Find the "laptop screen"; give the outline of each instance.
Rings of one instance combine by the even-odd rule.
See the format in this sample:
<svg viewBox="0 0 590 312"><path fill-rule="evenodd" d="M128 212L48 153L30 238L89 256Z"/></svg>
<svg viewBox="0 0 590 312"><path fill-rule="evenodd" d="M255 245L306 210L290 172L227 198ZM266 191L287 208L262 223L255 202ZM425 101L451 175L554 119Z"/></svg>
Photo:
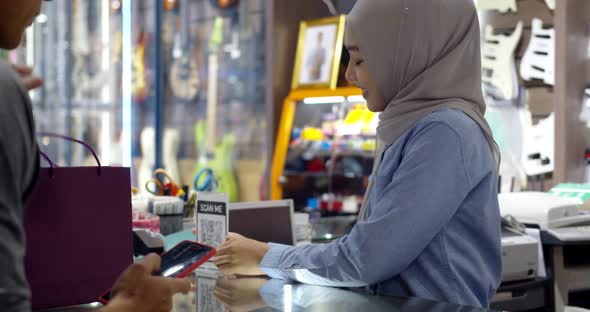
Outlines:
<svg viewBox="0 0 590 312"><path fill-rule="evenodd" d="M276 243L289 245L293 245L294 241L291 216L291 207L288 202L281 202L281 205L274 206L256 207L254 203L249 203L244 207L240 207L240 204L231 204L229 212L229 231L240 234L248 238L268 243Z"/></svg>

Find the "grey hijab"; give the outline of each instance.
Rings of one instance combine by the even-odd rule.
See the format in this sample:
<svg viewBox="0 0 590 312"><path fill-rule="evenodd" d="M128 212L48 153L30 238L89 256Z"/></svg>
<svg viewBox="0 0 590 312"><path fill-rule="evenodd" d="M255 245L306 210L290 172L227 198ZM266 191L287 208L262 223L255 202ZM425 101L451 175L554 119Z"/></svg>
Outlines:
<svg viewBox="0 0 590 312"><path fill-rule="evenodd" d="M500 156L490 128L484 117L486 108L482 93L481 82L480 31L477 12L473 0L359 0L347 18L346 31L352 32L369 70L381 93L389 103L384 112L380 113L380 120L377 130L377 151L372 175L359 216L360 222L366 218L366 204L385 149L392 144L416 123L434 111L446 108L456 109L464 112L480 126L490 146L498 166L500 161Z"/></svg>

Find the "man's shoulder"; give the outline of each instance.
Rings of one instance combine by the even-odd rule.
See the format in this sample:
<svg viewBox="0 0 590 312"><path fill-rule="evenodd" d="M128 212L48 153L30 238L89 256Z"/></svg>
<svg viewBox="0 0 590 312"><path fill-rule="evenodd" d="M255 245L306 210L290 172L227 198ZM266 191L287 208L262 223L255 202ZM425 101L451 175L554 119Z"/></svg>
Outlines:
<svg viewBox="0 0 590 312"><path fill-rule="evenodd" d="M14 112L23 108L27 100L27 94L17 77L11 66L4 61L0 59L0 111L15 113Z"/></svg>
<svg viewBox="0 0 590 312"><path fill-rule="evenodd" d="M5 83L9 83L12 84L14 83L14 73L12 69L9 64L7 64L4 60L0 59L0 83L1 83L3 87Z"/></svg>
<svg viewBox="0 0 590 312"><path fill-rule="evenodd" d="M23 94L24 90L17 78L11 66L4 61L0 59L0 94L1 98L0 101L7 101L7 98L12 99L12 97L18 97L22 99Z"/></svg>

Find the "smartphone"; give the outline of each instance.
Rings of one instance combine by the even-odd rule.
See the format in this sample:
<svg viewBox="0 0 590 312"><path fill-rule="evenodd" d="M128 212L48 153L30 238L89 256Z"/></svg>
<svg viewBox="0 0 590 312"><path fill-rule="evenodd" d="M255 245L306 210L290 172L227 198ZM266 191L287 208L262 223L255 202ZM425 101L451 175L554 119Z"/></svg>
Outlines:
<svg viewBox="0 0 590 312"><path fill-rule="evenodd" d="M216 254L216 250L213 247L201 244L191 241L183 241L168 251L161 255L161 265L160 270L152 275L173 278L183 278L187 276L200 266L211 258ZM111 300L111 291L109 290L98 299L101 303L106 304Z"/></svg>

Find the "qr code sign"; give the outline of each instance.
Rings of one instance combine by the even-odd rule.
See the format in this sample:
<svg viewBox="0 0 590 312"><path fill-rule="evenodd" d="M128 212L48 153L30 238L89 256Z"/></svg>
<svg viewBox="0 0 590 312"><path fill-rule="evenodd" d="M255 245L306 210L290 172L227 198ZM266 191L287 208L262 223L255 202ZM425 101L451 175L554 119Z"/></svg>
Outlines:
<svg viewBox="0 0 590 312"><path fill-rule="evenodd" d="M226 310L223 305L223 304L216 300L214 295L214 291L216 284L216 280L210 279L204 279L200 278L198 282L197 288L198 294L197 296L198 300L198 312L223 312Z"/></svg>
<svg viewBox="0 0 590 312"><path fill-rule="evenodd" d="M199 236L198 238L201 243L212 246L216 247L220 246L223 242L225 238L226 233L225 226L225 219L217 220L212 219L214 218L199 217L198 231Z"/></svg>
<svg viewBox="0 0 590 312"><path fill-rule="evenodd" d="M219 247L223 242L228 231L228 198L227 194L217 193L197 193L196 214L197 237L197 242L214 247Z"/></svg>

